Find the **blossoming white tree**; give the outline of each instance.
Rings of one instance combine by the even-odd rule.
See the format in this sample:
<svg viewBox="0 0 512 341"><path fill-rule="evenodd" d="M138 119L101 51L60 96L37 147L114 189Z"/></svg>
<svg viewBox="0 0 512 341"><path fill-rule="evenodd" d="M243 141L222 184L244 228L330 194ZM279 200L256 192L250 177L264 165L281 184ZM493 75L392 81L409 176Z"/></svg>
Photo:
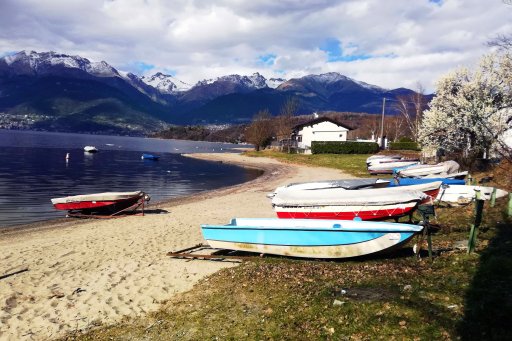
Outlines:
<svg viewBox="0 0 512 341"><path fill-rule="evenodd" d="M503 150L504 145L501 140L505 132L512 128L512 55L508 52L490 55L483 57L479 66L475 71L471 71L466 68L459 69L445 76L438 81L436 95L430 104L430 109L425 111L419 134L420 141L424 147L435 149L442 148L451 152L461 152L465 154L486 152L490 150ZM505 148L506 151L510 152L510 148Z"/></svg>

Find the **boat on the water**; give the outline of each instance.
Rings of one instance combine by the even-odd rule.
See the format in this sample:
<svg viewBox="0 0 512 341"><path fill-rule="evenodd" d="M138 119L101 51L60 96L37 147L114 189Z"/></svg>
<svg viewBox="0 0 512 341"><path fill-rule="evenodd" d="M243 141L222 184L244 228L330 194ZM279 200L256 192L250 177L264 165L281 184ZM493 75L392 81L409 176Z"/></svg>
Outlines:
<svg viewBox="0 0 512 341"><path fill-rule="evenodd" d="M144 201L148 201L150 197L141 191L136 191L132 192L111 192L77 195L50 199L55 209L61 210L74 211L88 214L93 213L112 213L124 210L134 206L140 206Z"/></svg>
<svg viewBox="0 0 512 341"><path fill-rule="evenodd" d="M452 160L448 160L434 165L423 164L413 165L397 171L398 176L403 177L417 177L434 176L441 177L450 174L458 172L460 167L458 163Z"/></svg>
<svg viewBox="0 0 512 341"><path fill-rule="evenodd" d="M84 148L84 152L93 153L99 152L98 151L98 149L96 147L92 146L85 146Z"/></svg>
<svg viewBox="0 0 512 341"><path fill-rule="evenodd" d="M446 185L442 186L436 198L436 201L447 204L451 206L463 206L468 204L475 200L477 192L479 192L479 196L481 200L491 200L494 189L493 187L481 186L459 185ZM496 198L504 197L508 195L507 191L496 188Z"/></svg>
<svg viewBox="0 0 512 341"><path fill-rule="evenodd" d="M435 182L430 184L402 187L371 189L347 190L340 188L332 188L310 191L289 189L278 192L272 199L272 205L279 218L333 219L351 220L357 218L364 220L380 220L401 217L412 213L419 203L432 200L430 196L423 192L429 192L433 197L437 196L441 182Z"/></svg>
<svg viewBox="0 0 512 341"><path fill-rule="evenodd" d="M405 243L422 230L422 226L384 222L371 222L352 220L341 221L337 220L293 219L258 218L233 218L229 224L223 225L201 225L202 234L204 238L212 248L235 250L304 258L344 258L361 256L392 249Z"/></svg>
<svg viewBox="0 0 512 341"><path fill-rule="evenodd" d="M156 155L145 153L143 153L141 157L141 159L148 160L153 160L155 161L159 159L161 157Z"/></svg>
<svg viewBox="0 0 512 341"><path fill-rule="evenodd" d="M278 192L285 190L295 189L299 190L315 190L331 188L342 188L348 190L357 190L365 188L381 188L388 187L390 180L379 179L371 178L359 178L357 179L348 179L326 180L322 180L310 182L294 183L289 184L284 186L277 187L273 192L267 194L267 197L271 198L275 196Z"/></svg>

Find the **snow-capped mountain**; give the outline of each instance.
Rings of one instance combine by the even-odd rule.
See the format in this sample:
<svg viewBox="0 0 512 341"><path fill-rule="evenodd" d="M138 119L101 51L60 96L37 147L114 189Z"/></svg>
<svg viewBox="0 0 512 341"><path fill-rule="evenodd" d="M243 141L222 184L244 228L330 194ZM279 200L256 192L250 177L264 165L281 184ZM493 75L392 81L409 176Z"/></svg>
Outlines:
<svg viewBox="0 0 512 341"><path fill-rule="evenodd" d="M162 93L172 94L177 92L181 92L189 90L193 86L177 79L170 75L166 75L160 72L159 72L151 76L144 76L140 79L145 83L155 88Z"/></svg>
<svg viewBox="0 0 512 341"><path fill-rule="evenodd" d="M218 83L230 83L249 89L259 89L263 88L267 86L265 77L264 77L257 72L250 76L243 76L235 74L219 77L215 79L210 79L199 81L194 87L200 86L204 86L213 84Z"/></svg>
<svg viewBox="0 0 512 341"><path fill-rule="evenodd" d="M285 82L286 82L286 80L282 78L271 78L266 81L266 85L270 88L274 89L276 88Z"/></svg>
<svg viewBox="0 0 512 341"><path fill-rule="evenodd" d="M31 74L44 74L53 71L57 67L80 70L97 77L120 77L119 72L114 68L104 61L98 62L92 62L85 58L78 56L71 56L57 53L52 51L39 53L34 51L22 51L20 52L3 58L4 62L11 70L20 74L26 73Z"/></svg>
<svg viewBox="0 0 512 341"><path fill-rule="evenodd" d="M377 86L358 81L336 72L330 72L325 74L315 75L309 75L299 78L294 78L282 83L278 88L282 90L304 90L308 89L313 90L317 90L320 88L328 92L336 92L345 88L363 88L372 91L385 91L387 90Z"/></svg>
<svg viewBox="0 0 512 341"><path fill-rule="evenodd" d="M297 114L305 114L317 111L341 111L381 113L382 97L390 98L413 92L407 89L388 90L355 80L335 72L290 79L273 78L267 79L259 73L248 75L233 74L197 82L193 87L171 76L160 73L149 76L140 77L132 73L117 70L106 62L94 62L80 56L73 56L51 52L22 51L15 54L0 58L0 113L16 115L35 115L39 118L37 129L94 132L103 131L125 133L131 133L134 128L140 131L147 131L166 123L180 124L248 122L259 110L267 110L275 115L280 113L284 103L291 98L296 99L298 104Z"/></svg>

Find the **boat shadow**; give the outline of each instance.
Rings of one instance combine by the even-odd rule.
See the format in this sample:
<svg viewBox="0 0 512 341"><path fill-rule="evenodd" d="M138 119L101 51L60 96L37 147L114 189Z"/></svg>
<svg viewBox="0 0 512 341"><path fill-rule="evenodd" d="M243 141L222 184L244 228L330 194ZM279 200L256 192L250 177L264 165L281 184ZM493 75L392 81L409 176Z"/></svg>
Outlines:
<svg viewBox="0 0 512 341"><path fill-rule="evenodd" d="M371 254L360 256L341 258L309 258L280 255L233 250L223 249L217 249L210 254L212 255L221 257L226 256L231 258L250 259L258 259L287 260L306 261L340 263L352 261L360 261L362 262L370 260L388 260L415 257L415 254L412 247L403 247L393 250L385 250ZM420 257L428 257L428 251L422 251L420 253Z"/></svg>
<svg viewBox="0 0 512 341"><path fill-rule="evenodd" d="M164 209L145 209L144 212L144 214L150 214L148 215L155 214L165 214L169 213L169 211Z"/></svg>
<svg viewBox="0 0 512 341"><path fill-rule="evenodd" d="M512 330L509 325L512 314L512 296L510 286L512 278L512 222L496 224L497 233L490 241L488 246L480 254L479 266L465 294L464 316L458 324L457 328L462 340L512 340Z"/></svg>

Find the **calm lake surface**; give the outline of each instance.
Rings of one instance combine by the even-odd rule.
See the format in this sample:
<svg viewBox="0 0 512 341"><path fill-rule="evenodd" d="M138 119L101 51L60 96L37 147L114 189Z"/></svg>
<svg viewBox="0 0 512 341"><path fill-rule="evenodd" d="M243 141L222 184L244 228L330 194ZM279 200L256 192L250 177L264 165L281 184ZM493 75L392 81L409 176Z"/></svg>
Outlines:
<svg viewBox="0 0 512 341"><path fill-rule="evenodd" d="M64 217L67 212L54 210L50 199L64 196L112 191L129 191L142 190L151 196L150 204L167 199L232 185L248 181L260 175L257 171L215 162L210 162L183 157L180 153L219 152L231 152L239 145L215 143L114 136L0 130L0 229L4 227ZM159 161L141 160L142 152L152 153L161 156ZM82 148L87 145L98 147L99 153L85 153ZM69 152L69 160L64 159Z"/></svg>

